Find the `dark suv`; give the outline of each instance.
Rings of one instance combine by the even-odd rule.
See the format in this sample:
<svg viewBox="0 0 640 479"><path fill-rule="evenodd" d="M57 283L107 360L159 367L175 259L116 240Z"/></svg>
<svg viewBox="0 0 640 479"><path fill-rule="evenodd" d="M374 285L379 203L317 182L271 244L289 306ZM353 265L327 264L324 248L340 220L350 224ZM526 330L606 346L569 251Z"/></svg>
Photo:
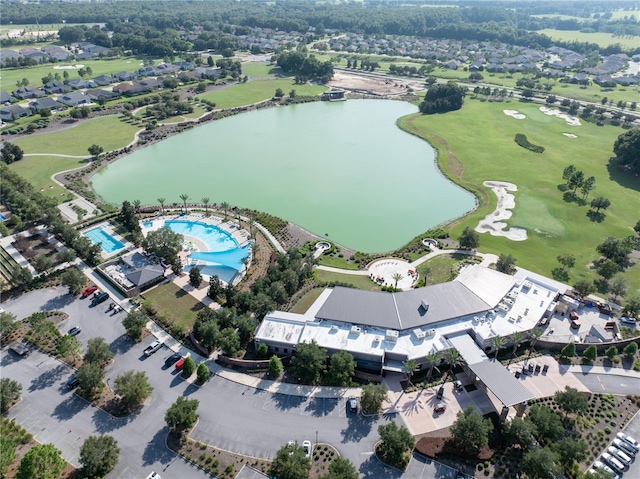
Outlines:
<svg viewBox="0 0 640 479"><path fill-rule="evenodd" d="M109 297L108 293L104 292L100 292L99 294L92 299L91 306L95 306L107 300Z"/></svg>
<svg viewBox="0 0 640 479"><path fill-rule="evenodd" d="M442 399L444 395L444 387L441 386L438 390L436 396L438 400Z"/></svg>

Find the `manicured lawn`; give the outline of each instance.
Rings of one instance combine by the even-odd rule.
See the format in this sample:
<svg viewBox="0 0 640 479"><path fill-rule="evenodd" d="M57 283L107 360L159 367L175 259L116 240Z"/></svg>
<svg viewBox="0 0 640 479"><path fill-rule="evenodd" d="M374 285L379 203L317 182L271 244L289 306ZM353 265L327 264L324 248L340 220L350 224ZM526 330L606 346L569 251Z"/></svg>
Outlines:
<svg viewBox="0 0 640 479"><path fill-rule="evenodd" d="M273 65L263 63L255 62L247 62L242 64L242 71L243 75L247 75L251 78L275 78L275 73L282 73L280 67Z"/></svg>
<svg viewBox="0 0 640 479"><path fill-rule="evenodd" d="M133 140L135 132L141 128L120 121L116 116L109 116L90 120L60 131L51 133L37 134L20 138L14 142L23 149L25 153L63 154L77 156L89 156L87 148L93 144L102 145L104 152L122 148Z"/></svg>
<svg viewBox="0 0 640 479"><path fill-rule="evenodd" d="M40 191L45 195L54 197L58 200L73 196L67 191L51 180L51 176L59 172L81 167L87 164L87 160L83 159L49 156L35 156L23 158L20 162L13 163L8 167L14 170L31 183L36 191Z"/></svg>
<svg viewBox="0 0 640 479"><path fill-rule="evenodd" d="M458 265L462 262L470 258L466 255L443 255L437 256L422 264L416 269L422 279L426 277L426 285L438 284L451 281L457 276Z"/></svg>
<svg viewBox="0 0 640 479"><path fill-rule="evenodd" d="M380 291L380 287L373 282L368 276L343 274L339 273L335 273L317 269L314 273L319 281L348 283L359 289L375 291Z"/></svg>
<svg viewBox="0 0 640 479"><path fill-rule="evenodd" d="M480 235L480 251L511 254L517 259L517 265L550 276L551 270L557 266L556 255L571 253L576 256L576 265L570 272L570 285L580 278L596 279L596 273L587 266L599 256L595 249L607 236L622 238L632 233L631 228L637 221L640 178L623 175L619 170L607 168L614 141L624 129L610 126L600 127L588 122L578 127L568 127L564 121L541 113L538 105L517 102L501 103L488 103L467 99L462 110L441 115L423 116L418 114L405 117L400 122L431 142L441 150L440 160L444 170L460 178L467 186L480 192L484 202L477 211L456 222L452 230L452 237L458 237L465 226L475 227L480 219L494 210L497 200L493 193L481 185L484 180L508 181L517 184L516 207L508 225L527 228L528 239L520 243L487 234ZM611 200L611 206L606 212L606 218L602 223L592 222L586 215L589 207L565 201L558 187L562 182L562 170L571 163L587 175L596 177L596 188L588 197L603 196ZM515 133L525 133L531 142L546 147L543 154L535 154L518 146L514 141ZM640 265L627 270L631 291L640 287ZM526 120L516 120L505 116L502 109L515 109L527 116ZM579 138L573 139L562 136L563 131L575 133Z"/></svg>
<svg viewBox="0 0 640 479"><path fill-rule="evenodd" d="M157 311L159 315L164 316L172 325L176 325L182 327L183 331L188 331L193 327L196 318L197 312L205 307L202 303L173 283L167 283L148 291L143 294L144 298L151 302Z"/></svg>
<svg viewBox="0 0 640 479"><path fill-rule="evenodd" d="M570 41L574 41L595 43L602 47L606 47L613 44L619 43L623 48L632 49L637 48L640 43L640 36L626 36L622 37L613 35L613 34L604 32L584 33L578 31L568 30L542 29L536 33L544 34L555 40Z"/></svg>
<svg viewBox="0 0 640 479"><path fill-rule="evenodd" d="M323 255L318 258L318 263L321 265L338 268L350 270L359 270L359 265L353 262L348 261L346 258L341 258L334 256Z"/></svg>
<svg viewBox="0 0 640 479"><path fill-rule="evenodd" d="M317 299L325 288L315 288L303 296L298 302L291 310L292 313L304 314L309 308Z"/></svg>
<svg viewBox="0 0 640 479"><path fill-rule="evenodd" d="M216 103L216 108L229 108L247 105L272 98L277 88L281 88L286 96L294 88L298 95L317 95L326 90L326 87L315 85L295 85L292 79L279 79L277 80L266 80L250 81L246 83L239 83L225 89L200 95L199 97Z"/></svg>

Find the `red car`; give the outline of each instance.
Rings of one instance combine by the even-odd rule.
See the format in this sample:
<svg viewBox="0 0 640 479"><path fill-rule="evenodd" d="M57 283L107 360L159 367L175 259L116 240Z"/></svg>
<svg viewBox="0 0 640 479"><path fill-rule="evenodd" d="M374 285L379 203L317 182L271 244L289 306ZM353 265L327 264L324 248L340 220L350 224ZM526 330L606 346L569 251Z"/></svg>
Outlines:
<svg viewBox="0 0 640 479"><path fill-rule="evenodd" d="M184 362L184 360L186 359L182 358L178 360L178 361L175 365L176 370L180 371L182 369Z"/></svg>
<svg viewBox="0 0 640 479"><path fill-rule="evenodd" d="M441 413L445 411L446 409L446 405L443 403L438 403L434 408L434 413Z"/></svg>
<svg viewBox="0 0 640 479"><path fill-rule="evenodd" d="M98 290L98 287L94 285L93 285L84 290L82 294L82 297L85 298L89 296L93 293Z"/></svg>

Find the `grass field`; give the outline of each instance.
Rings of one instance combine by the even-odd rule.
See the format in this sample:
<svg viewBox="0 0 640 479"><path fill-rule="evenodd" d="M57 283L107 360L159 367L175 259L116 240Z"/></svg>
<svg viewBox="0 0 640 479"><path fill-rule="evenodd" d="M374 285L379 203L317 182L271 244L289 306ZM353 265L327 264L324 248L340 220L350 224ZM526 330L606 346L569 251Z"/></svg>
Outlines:
<svg viewBox="0 0 640 479"><path fill-rule="evenodd" d="M570 273L570 282L583 278L596 278L595 273L587 267L598 255L594 248L607 236L624 237L632 233L631 227L638 221L638 195L640 179L624 175L616 169L607 167L614 141L623 129L609 126L599 127L589 123L571 128L562 120L542 114L537 105L516 102L504 103L487 103L468 99L461 110L442 115L424 116L417 114L403 118L399 124L427 139L439 149L442 167L453 176L460 176L466 186L479 191L484 203L477 211L457 222L451 234L456 238L465 226L475 227L479 220L494 209L497 201L495 195L481 185L484 180L510 181L517 185L516 208L508 225L526 228L529 236L525 242L515 242L486 234L480 236L480 251L511 254L517 259L517 265L548 275L558 264L555 258L560 254L573 253L576 257L576 265ZM596 177L596 188L589 197L604 196L612 202L603 223L592 222L586 215L588 207L565 201L558 187L562 182L562 170L571 163L587 175ZM535 154L516 145L514 138L516 133L524 133L531 142L546 147L544 154ZM635 266L626 272L633 291L640 287L640 266ZM516 109L527 116L526 120L516 120L505 116L502 109ZM575 133L579 139L570 139L562 135L563 131Z"/></svg>
<svg viewBox="0 0 640 479"><path fill-rule="evenodd" d="M154 305L159 314L167 318L172 325L176 325L182 327L183 331L187 331L191 330L195 322L197 312L205 307L202 303L173 283L167 283L145 292L143 296Z"/></svg>
<svg viewBox="0 0 640 479"><path fill-rule="evenodd" d="M296 304L291 310L292 313L304 314L309 308L317 299L325 288L315 288L303 296Z"/></svg>
<svg viewBox="0 0 640 479"><path fill-rule="evenodd" d="M624 48L629 49L636 49L640 43L640 36L627 36L623 37L615 36L610 33L601 32L587 33L583 33L578 31L566 30L544 29L537 31L537 33L544 34L555 40L570 41L588 42L597 44L602 47L606 47L610 45L618 43Z"/></svg>
<svg viewBox="0 0 640 479"><path fill-rule="evenodd" d="M76 168L83 166L87 164L87 160L83 159L61 157L49 156L35 156L33 157L27 157L18 162L13 163L8 166L22 176L32 184L35 190L58 199L67 197L70 193L51 180L51 176L59 172Z"/></svg>
<svg viewBox="0 0 640 479"><path fill-rule="evenodd" d="M18 139L13 142L21 147L26 154L35 153L72 155L77 156L89 156L88 147L94 144L100 145L106 151L122 148L132 141L135 133L140 128L120 121L116 116L108 116L87 121L61 131L50 133L36 134ZM29 161L28 157L21 161Z"/></svg>
<svg viewBox="0 0 640 479"><path fill-rule="evenodd" d="M275 78L275 73L281 73L281 68L274 65L270 65L262 63L254 62L247 62L242 64L242 73L249 76L251 78Z"/></svg>
<svg viewBox="0 0 640 479"><path fill-rule="evenodd" d="M355 275L336 273L317 269L313 273L319 281L334 282L340 282L350 284L359 289L374 291L379 291L382 289L367 276L361 275Z"/></svg>
<svg viewBox="0 0 640 479"><path fill-rule="evenodd" d="M294 88L298 95L317 95L326 90L326 87L317 85L295 85L292 79L278 79L276 80L260 80L237 84L222 90L207 93L197 96L200 98L215 102L217 108L229 108L247 105L272 98L277 88L281 88L286 96Z"/></svg>

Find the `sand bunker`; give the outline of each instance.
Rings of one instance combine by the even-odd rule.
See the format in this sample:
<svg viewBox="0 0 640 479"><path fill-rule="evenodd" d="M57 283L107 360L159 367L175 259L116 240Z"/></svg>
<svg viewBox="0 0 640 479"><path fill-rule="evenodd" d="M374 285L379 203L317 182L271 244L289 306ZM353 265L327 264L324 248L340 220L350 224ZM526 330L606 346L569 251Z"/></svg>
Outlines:
<svg viewBox="0 0 640 479"><path fill-rule="evenodd" d="M53 68L57 70L72 69L77 69L84 68L85 65L81 64L78 64L74 65L62 65L54 66Z"/></svg>
<svg viewBox="0 0 640 479"><path fill-rule="evenodd" d="M481 220L475 230L480 233L488 232L492 235L497 236L503 236L514 241L523 241L527 239L527 233L525 229L519 228L507 228L507 223L503 221L509 219L512 215L512 210L515 206L515 198L513 194L507 193L507 191L517 191L517 186L511 183L496 181L484 181L484 185L491 188L498 197L498 202L495 211Z"/></svg>
<svg viewBox="0 0 640 479"><path fill-rule="evenodd" d="M578 136L572 133L564 132L562 134L567 137L570 138L574 139Z"/></svg>
<svg viewBox="0 0 640 479"><path fill-rule="evenodd" d="M510 116L516 119L525 119L526 117L526 115L520 113L516 110L503 110L504 113L508 116Z"/></svg>
<svg viewBox="0 0 640 479"><path fill-rule="evenodd" d="M559 117L557 118L565 119L566 123L570 126L581 126L579 119L575 117L562 112L558 109L550 108L545 106L541 106L540 111L547 115L554 116Z"/></svg>

